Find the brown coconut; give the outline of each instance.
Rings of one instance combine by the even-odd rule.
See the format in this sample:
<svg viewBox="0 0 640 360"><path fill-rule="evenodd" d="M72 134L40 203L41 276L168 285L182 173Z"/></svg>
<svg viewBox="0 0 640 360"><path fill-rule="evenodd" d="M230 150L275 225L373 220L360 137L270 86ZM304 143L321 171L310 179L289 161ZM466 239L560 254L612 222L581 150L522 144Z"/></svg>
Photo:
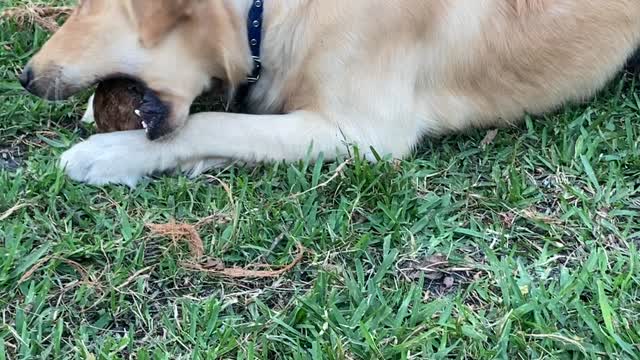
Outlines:
<svg viewBox="0 0 640 360"><path fill-rule="evenodd" d="M144 87L135 81L127 79L111 79L99 83L94 94L93 105L94 116L97 132L102 133L142 129L143 128L140 117L136 115L135 111L140 108L144 95Z"/></svg>

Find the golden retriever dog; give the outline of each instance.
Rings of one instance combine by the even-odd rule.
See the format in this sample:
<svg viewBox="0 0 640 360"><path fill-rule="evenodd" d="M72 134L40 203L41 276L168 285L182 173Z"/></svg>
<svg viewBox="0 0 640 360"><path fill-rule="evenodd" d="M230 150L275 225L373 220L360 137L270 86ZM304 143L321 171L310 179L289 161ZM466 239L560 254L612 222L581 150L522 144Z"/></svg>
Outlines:
<svg viewBox="0 0 640 360"><path fill-rule="evenodd" d="M502 126L515 123L525 115L551 111L568 102L588 99L611 80L640 45L640 0L81 0L73 14L27 65L19 79L31 93L50 100L64 99L109 77L127 77L141 81L167 106L166 117L153 120L152 129L95 135L64 152L60 164L73 180L97 185L113 183L135 186L139 180L158 172L180 170L193 174L234 161L249 163L298 160L305 158L332 160L349 155L350 147L356 145L368 160L375 161L375 153L401 158L407 156L423 138L475 127ZM255 27L261 27L261 77L247 92L245 113L218 112L189 114L191 102L214 83L222 83L231 92L243 86L254 69L248 15L257 6L265 13Z"/></svg>

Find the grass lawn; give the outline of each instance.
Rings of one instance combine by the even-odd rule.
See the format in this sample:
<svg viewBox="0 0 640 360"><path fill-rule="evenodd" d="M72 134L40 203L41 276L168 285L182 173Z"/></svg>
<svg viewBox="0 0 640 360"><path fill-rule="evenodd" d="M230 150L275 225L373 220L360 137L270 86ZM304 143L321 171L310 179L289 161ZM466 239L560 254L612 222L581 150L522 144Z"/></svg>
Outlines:
<svg viewBox="0 0 640 360"><path fill-rule="evenodd" d="M518 128L501 130L490 144L483 144L484 131L427 141L412 159L371 164L355 159L337 171L338 165L281 164L254 169L233 168L191 180L175 176L144 183L134 190L117 186L98 188L77 184L67 179L55 166L60 153L95 130L79 122L88 93L64 103L48 103L24 94L14 76L48 36L41 28L0 22L0 344L0 359L172 359L176 358L275 359L494 359L640 359L640 87L631 75L622 74L592 102L567 107L544 118L529 118ZM194 223L213 214L220 220L198 227L204 243L204 266L246 266L259 263L285 265L294 260L299 243L308 250L300 263L280 278L229 278L190 269L185 263L194 261L186 244L150 234L147 223ZM0 8L22 3L18 0L3 0Z"/></svg>

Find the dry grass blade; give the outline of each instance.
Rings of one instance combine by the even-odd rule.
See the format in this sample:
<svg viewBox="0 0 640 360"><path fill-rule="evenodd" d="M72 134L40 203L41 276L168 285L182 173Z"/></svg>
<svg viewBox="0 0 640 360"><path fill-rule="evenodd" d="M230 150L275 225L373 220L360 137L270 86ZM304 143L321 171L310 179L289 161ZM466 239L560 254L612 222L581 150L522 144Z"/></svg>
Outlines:
<svg viewBox="0 0 640 360"><path fill-rule="evenodd" d="M37 24L51 32L56 32L59 28L57 20L61 17L70 15L73 11L73 7L61 7L40 5L28 4L23 6L6 9L0 13L0 18L5 19L11 19L16 22L20 27L29 24Z"/></svg>
<svg viewBox="0 0 640 360"><path fill-rule="evenodd" d="M26 271L18 281L18 285L23 283L26 281L45 264L52 260L57 260L67 264L76 270L81 276L84 282L89 283L89 278L87 270L83 266L78 263L74 261L54 256L46 256L35 264L27 271Z"/></svg>
<svg viewBox="0 0 640 360"><path fill-rule="evenodd" d="M18 280L18 286L26 281L37 271L46 263L54 257L52 256L46 256L34 264L29 270L24 273L22 277Z"/></svg>
<svg viewBox="0 0 640 360"><path fill-rule="evenodd" d="M561 219L546 215L542 214L534 209L526 209L521 211L521 214L524 218L535 221L540 221L547 224L554 225L559 225L563 223Z"/></svg>
<svg viewBox="0 0 640 360"><path fill-rule="evenodd" d="M12 214L21 209L25 207L31 205L27 203L22 203L24 204L17 204L14 206L10 208L0 215L0 221L2 221L8 219Z"/></svg>
<svg viewBox="0 0 640 360"><path fill-rule="evenodd" d="M232 190L229 184L228 184L217 177L216 176L208 175L207 178L212 181L214 181L221 185L225 191L229 199L229 200L230 205L234 208L235 211L236 207L235 201L234 199Z"/></svg>
<svg viewBox="0 0 640 360"><path fill-rule="evenodd" d="M138 279L145 273L153 269L155 267L153 266L149 266L137 271L133 274L124 282L115 288L118 292L119 291L126 287L137 280ZM147 276L149 275L144 275Z"/></svg>
<svg viewBox="0 0 640 360"><path fill-rule="evenodd" d="M229 223L233 220L231 216L224 214L215 214L210 216L209 216L198 221L195 225L196 228L198 228L205 225L210 223L225 224Z"/></svg>
<svg viewBox="0 0 640 360"><path fill-rule="evenodd" d="M498 134L498 130L496 129L495 129L487 132L485 137L484 138L481 142L481 146L486 146L492 144L495 140Z"/></svg>
<svg viewBox="0 0 640 360"><path fill-rule="evenodd" d="M302 192L296 194L292 194L290 197L291 199L295 199L306 194L319 189L327 186L335 180L342 175L345 168L352 163L353 159L348 159L339 165L335 170L333 175L325 182L321 183L314 187Z"/></svg>

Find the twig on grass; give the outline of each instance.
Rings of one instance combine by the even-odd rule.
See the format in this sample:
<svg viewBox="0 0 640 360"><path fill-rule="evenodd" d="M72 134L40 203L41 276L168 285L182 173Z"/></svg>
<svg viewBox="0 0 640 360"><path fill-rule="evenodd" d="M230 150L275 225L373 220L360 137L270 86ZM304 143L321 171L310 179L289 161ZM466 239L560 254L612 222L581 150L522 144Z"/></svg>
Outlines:
<svg viewBox="0 0 640 360"><path fill-rule="evenodd" d="M145 273L154 268L154 265L150 266L149 266L137 271L133 274L127 278L127 280L121 284L116 287L115 290L118 291L122 290L125 287L129 285L138 279ZM144 275L146 277L150 276L147 274L148 275Z"/></svg>
<svg viewBox="0 0 640 360"><path fill-rule="evenodd" d="M90 283L87 270L83 266L78 263L74 261L62 258L55 256L51 255L43 258L34 264L30 269L26 271L18 281L18 286L26 281L45 264L51 260L57 260L67 264L75 269L82 277L82 281L86 283Z"/></svg>
<svg viewBox="0 0 640 360"><path fill-rule="evenodd" d="M352 163L353 159L348 159L339 165L335 170L333 175L329 179L324 182L317 185L305 191L299 193L293 194L289 197L292 199L295 199L313 191L326 187L343 174L345 168Z"/></svg>

